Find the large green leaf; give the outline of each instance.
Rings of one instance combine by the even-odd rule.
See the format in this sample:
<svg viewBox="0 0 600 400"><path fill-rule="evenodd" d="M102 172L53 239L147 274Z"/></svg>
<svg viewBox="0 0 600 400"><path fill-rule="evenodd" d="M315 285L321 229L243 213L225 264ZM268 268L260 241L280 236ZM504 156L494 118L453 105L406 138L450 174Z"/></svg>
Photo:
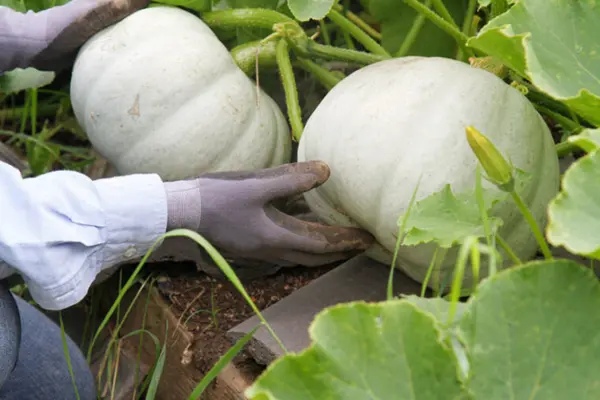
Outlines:
<svg viewBox="0 0 600 400"><path fill-rule="evenodd" d="M594 0L561 1L539 0L521 0L515 2L509 11L491 20L476 37L470 39L468 44L500 59L508 66L521 75L528 78L537 88L569 106L592 123L600 124L600 43L597 39L600 35L600 3Z"/></svg>
<svg viewBox="0 0 600 400"><path fill-rule="evenodd" d="M295 18L301 21L307 21L311 19L319 20L325 17L329 12L334 4L335 0L288 0L288 5Z"/></svg>
<svg viewBox="0 0 600 400"><path fill-rule="evenodd" d="M314 343L310 349L298 355L287 356L275 362L255 383L245 394L252 399L308 400L421 399L438 400L441 393L448 400L459 398L461 389L452 352L440 340L440 335L433 317L405 301L394 300L378 304L352 303L332 307L317 316L310 330Z"/></svg>
<svg viewBox="0 0 600 400"><path fill-rule="evenodd" d="M597 373L600 367L600 284L592 271L572 261L555 260L533 262L500 272L482 283L466 305L460 305L457 324L442 329L439 322L447 318L448 302L441 299L420 299L416 297L373 304L352 303L335 306L319 314L311 328L313 343L309 349L298 355L287 355L272 364L246 393L251 399L284 400L340 399L347 400L379 399L383 400L468 398L478 400L560 400L569 399L588 400L600 398L600 380ZM461 358L460 369L467 379L459 379L457 358Z"/></svg>
<svg viewBox="0 0 600 400"><path fill-rule="evenodd" d="M410 31L419 13L401 0L370 0L369 5L369 11L381 24L382 44L385 49L392 54L396 54ZM454 39L425 18L419 32L406 55L455 57L457 49L457 45ZM467 9L467 0L443 1L457 25L461 26Z"/></svg>
<svg viewBox="0 0 600 400"><path fill-rule="evenodd" d="M468 310L464 313L461 326L469 357L471 375L468 381L468 387L474 399L491 400L522 399L535 400L596 399L600 398L600 316L600 285L592 271L572 261L531 262L525 266L501 272L483 282L469 302Z"/></svg>
<svg viewBox="0 0 600 400"><path fill-rule="evenodd" d="M575 161L564 174L561 191L551 202L548 208L548 216L547 235L549 242L556 246L563 246L568 250L573 253L600 259L600 151L596 150Z"/></svg>

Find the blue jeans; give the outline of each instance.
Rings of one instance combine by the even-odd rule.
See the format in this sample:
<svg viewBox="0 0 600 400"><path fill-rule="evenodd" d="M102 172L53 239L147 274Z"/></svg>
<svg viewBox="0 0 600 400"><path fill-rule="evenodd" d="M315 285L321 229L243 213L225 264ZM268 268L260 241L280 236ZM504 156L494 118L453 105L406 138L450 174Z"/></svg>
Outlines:
<svg viewBox="0 0 600 400"><path fill-rule="evenodd" d="M5 384L0 389L0 400L76 400L73 384L64 353L60 327L37 309L22 299L15 296L20 313L22 328L22 334L21 343L17 365ZM93 400L97 398L94 378L83 354L75 343L67 336L67 344L72 368L79 394L81 400Z"/></svg>

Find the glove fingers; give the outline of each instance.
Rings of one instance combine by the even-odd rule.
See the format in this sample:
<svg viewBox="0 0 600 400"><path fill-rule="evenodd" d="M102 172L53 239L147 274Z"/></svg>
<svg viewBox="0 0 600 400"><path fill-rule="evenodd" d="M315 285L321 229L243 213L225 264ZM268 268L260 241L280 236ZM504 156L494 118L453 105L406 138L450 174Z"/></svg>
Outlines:
<svg viewBox="0 0 600 400"><path fill-rule="evenodd" d="M330 172L328 166L324 163L320 161L308 161L310 162L292 163L272 168L263 169L255 171L238 171L209 173L201 175L199 179L208 179L234 181L244 181L246 191L245 196L258 200L262 203L266 203L275 199L279 199L300 194L324 183L329 177Z"/></svg>
<svg viewBox="0 0 600 400"><path fill-rule="evenodd" d="M240 180L253 179L266 180L286 176L310 173L320 175L325 174L325 180L330 175L326 164L320 161L308 161L306 162L289 163L275 167L256 170L214 172L202 174L199 178L205 178L231 180Z"/></svg>
<svg viewBox="0 0 600 400"><path fill-rule="evenodd" d="M281 228L273 240L277 242L277 247L298 251L315 254L347 252L358 252L363 251L370 247L375 241L374 237L364 230L357 228L331 226L313 222L303 221L283 213L272 207L265 207L265 214L277 225Z"/></svg>
<svg viewBox="0 0 600 400"><path fill-rule="evenodd" d="M274 174L270 176L261 177L260 192L260 199L266 203L276 199L290 197L301 194L321 185L326 182L330 175L329 167L324 162L318 161L309 161L300 163L288 164L289 168L286 170L281 170L279 174Z"/></svg>

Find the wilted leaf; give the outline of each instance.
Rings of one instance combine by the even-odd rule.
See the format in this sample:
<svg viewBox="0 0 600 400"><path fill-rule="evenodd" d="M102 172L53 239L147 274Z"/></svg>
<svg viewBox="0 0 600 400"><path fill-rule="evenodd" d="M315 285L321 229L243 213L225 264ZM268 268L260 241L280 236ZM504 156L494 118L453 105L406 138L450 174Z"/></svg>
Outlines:
<svg viewBox="0 0 600 400"><path fill-rule="evenodd" d="M573 261L555 261L533 262L524 266L503 271L484 281L470 301L460 323L469 357L471 376L467 383L473 399L497 400L516 399L545 400L563 400L567 399L590 400L600 398L600 379L597 372L600 368L600 293L600 284L592 271Z"/></svg>
<svg viewBox="0 0 600 400"><path fill-rule="evenodd" d="M21 69L19 68L0 75L0 93L6 94L15 93L27 89L37 88L45 86L51 83L55 77L55 73L50 71L40 71L33 68Z"/></svg>
<svg viewBox="0 0 600 400"><path fill-rule="evenodd" d="M379 304L352 303L335 306L319 314L311 327L311 334L314 344L306 351L298 355L290 355L275 361L245 394L251 399L288 400L360 400L369 399L392 400L414 399L425 400L452 399L460 398L461 388L457 375L456 362L450 349L440 342L440 335L433 317L405 301L393 300Z"/></svg>
<svg viewBox="0 0 600 400"><path fill-rule="evenodd" d="M600 151L594 151L574 162L563 176L561 192L550 202L548 210L547 238L555 247L562 246L573 253L600 259Z"/></svg>
<svg viewBox="0 0 600 400"><path fill-rule="evenodd" d="M491 20L476 37L470 39L468 44L500 59L505 64L523 76L528 77L537 88L564 103L593 123L600 124L600 51L600 43L596 38L600 37L600 3L593 0L565 1L533 0L516 0L510 10Z"/></svg>
<svg viewBox="0 0 600 400"><path fill-rule="evenodd" d="M334 4L335 0L288 0L288 5L295 18L301 21L307 21L311 19L319 20L324 18L329 12Z"/></svg>

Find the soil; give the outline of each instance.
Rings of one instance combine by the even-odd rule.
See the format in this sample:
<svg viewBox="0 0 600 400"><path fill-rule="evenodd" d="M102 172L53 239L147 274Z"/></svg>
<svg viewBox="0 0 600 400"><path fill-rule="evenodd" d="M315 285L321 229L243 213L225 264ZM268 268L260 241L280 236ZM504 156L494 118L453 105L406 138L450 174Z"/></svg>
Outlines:
<svg viewBox="0 0 600 400"><path fill-rule="evenodd" d="M159 279L158 288L172 305L171 309L182 325L195 336L191 356L195 366L204 374L231 348L232 342L225 336L228 330L254 315L251 309L242 296L229 281L219 280L202 273L192 272L192 273L169 277L164 276ZM306 268L300 267L283 269L271 276L244 282L244 287L258 308L262 311L334 268L334 266L322 266L324 267ZM234 364L241 369L256 368L250 355L243 350L234 360Z"/></svg>

